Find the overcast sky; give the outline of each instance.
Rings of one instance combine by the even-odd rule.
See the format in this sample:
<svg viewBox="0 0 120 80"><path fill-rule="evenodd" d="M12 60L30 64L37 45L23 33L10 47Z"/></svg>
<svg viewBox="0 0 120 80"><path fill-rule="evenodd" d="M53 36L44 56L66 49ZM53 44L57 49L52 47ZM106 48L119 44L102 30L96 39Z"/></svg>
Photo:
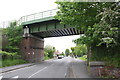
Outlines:
<svg viewBox="0 0 120 80"><path fill-rule="evenodd" d="M18 19L21 17L26 15L35 13L43 11L57 8L57 4L53 3L56 1L54 0L1 0L0 3L0 21L7 21L11 20Z"/></svg>
<svg viewBox="0 0 120 80"><path fill-rule="evenodd" d="M53 9L57 8L57 4L53 3L56 1L54 0L1 0L0 3L0 22L4 21L17 20L21 17L27 15L39 12ZM72 40L77 38L80 36L68 36L66 37L62 37L46 38L45 41L45 45L49 44L50 45L55 46L57 49L58 50L61 52L62 52L67 48L69 48L76 45L72 42Z"/></svg>
<svg viewBox="0 0 120 80"><path fill-rule="evenodd" d="M75 44L71 41L80 37L78 36L80 35L71 35L73 36L60 37L46 38L45 39L45 45L51 45L57 47L55 48L61 52L64 52L67 48L70 49L70 48L75 46Z"/></svg>

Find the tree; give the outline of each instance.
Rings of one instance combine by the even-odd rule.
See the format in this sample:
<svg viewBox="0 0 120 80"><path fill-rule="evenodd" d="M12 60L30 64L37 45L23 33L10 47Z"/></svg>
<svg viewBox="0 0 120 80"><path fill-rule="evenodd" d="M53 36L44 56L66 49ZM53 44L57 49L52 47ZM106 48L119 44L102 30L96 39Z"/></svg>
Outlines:
<svg viewBox="0 0 120 80"><path fill-rule="evenodd" d="M75 47L71 47L71 51L74 52Z"/></svg>
<svg viewBox="0 0 120 80"><path fill-rule="evenodd" d="M2 33L2 38L3 42L2 40L3 47L2 45L2 51L0 53L2 54L3 60L14 60L21 59L20 49L20 45L23 33L23 27L21 25L17 25L17 22L15 21L13 22L11 22L9 26L7 28L3 28L2 31L3 35ZM10 61L12 64L12 66L14 62ZM14 63L17 64L19 63Z"/></svg>
<svg viewBox="0 0 120 80"><path fill-rule="evenodd" d="M8 44L8 37L6 35L6 28L0 28L0 41L2 45L0 45L0 47L3 51L7 50L5 49Z"/></svg>
<svg viewBox="0 0 120 80"><path fill-rule="evenodd" d="M65 52L65 53L67 57L70 53L69 49L66 49Z"/></svg>
<svg viewBox="0 0 120 80"><path fill-rule="evenodd" d="M18 26L16 21L12 22L10 24L10 26L9 26L2 31L4 31L4 35L7 37L8 41L8 44L2 49L8 52L16 52L20 53L20 45L23 33L23 29L21 25Z"/></svg>
<svg viewBox="0 0 120 80"><path fill-rule="evenodd" d="M55 47L54 47L50 45L46 45L45 47L45 51L47 55L48 53L48 57L53 58L53 54L55 51Z"/></svg>
<svg viewBox="0 0 120 80"><path fill-rule="evenodd" d="M112 2L100 2L102 3L96 2L61 2L56 2L59 6L59 10L61 11L58 11L56 18L60 20L62 24L66 24L72 26L74 26L79 30L84 32L84 35L83 35L79 38L74 41L77 44L86 44L87 47L90 52L90 48L92 52L92 56L94 57L94 60L104 60L113 64L114 64L114 61L119 62L116 64L120 66L119 59L117 56L120 56L119 51L120 53L120 37L119 39L120 33L120 13L120 9L119 11L120 6L118 4L120 3ZM116 55L115 58L117 59L112 59L111 61L111 56L114 56L112 55Z"/></svg>
<svg viewBox="0 0 120 80"><path fill-rule="evenodd" d="M65 56L64 52L63 52L59 55L61 56Z"/></svg>
<svg viewBox="0 0 120 80"><path fill-rule="evenodd" d="M76 56L74 51L75 49L75 47L72 47L70 48L72 52L71 53L72 58L74 56Z"/></svg>
<svg viewBox="0 0 120 80"><path fill-rule="evenodd" d="M76 2L78 3L74 2L57 2L57 4L61 6L59 6L60 11L57 14L56 18L60 20L62 24L66 24L69 25L74 26L78 29L82 31L84 31L84 33L85 35L79 39L82 39L82 41L79 41L84 44L90 45L96 41L96 45L100 43L101 43L102 40L99 39L102 39L98 37L100 37L99 34L101 33L97 33L96 30L94 31L95 28L97 28L98 31L100 29L98 29L99 27L95 24L98 24L101 20L101 16L99 17L96 16L100 15L98 14L108 9L113 3L105 3L89 2ZM92 34L92 33L96 32L96 34ZM115 34L114 31L113 32L112 30L113 34ZM97 27L95 27L96 25ZM102 28L104 28L103 26Z"/></svg>
<svg viewBox="0 0 120 80"><path fill-rule="evenodd" d="M74 50L75 56L82 56L86 54L87 53L87 49L86 45L80 44L76 46L75 45Z"/></svg>

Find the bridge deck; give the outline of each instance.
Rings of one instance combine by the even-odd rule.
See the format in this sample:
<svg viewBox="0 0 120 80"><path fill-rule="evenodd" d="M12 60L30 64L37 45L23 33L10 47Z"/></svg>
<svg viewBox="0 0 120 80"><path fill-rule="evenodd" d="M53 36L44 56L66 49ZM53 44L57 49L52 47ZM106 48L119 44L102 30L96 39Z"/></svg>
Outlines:
<svg viewBox="0 0 120 80"><path fill-rule="evenodd" d="M54 19L53 15L54 16L55 16L57 11L59 10L57 9L54 9L50 10L41 12L28 15L24 16L19 19L18 24L26 25L27 24L31 24L37 22L39 22L40 20L40 22L51 19Z"/></svg>
<svg viewBox="0 0 120 80"><path fill-rule="evenodd" d="M31 24L38 23L46 21L54 20L55 19L52 15L52 17L48 17L44 18L40 19L42 18L38 19L32 20L20 23L23 25L27 25Z"/></svg>
<svg viewBox="0 0 120 80"><path fill-rule="evenodd" d="M35 36L43 38L50 37L66 36L71 35L78 35L83 32L80 31L75 29L77 28L73 27L75 26L63 25L65 24L60 24L60 21L54 18L54 15L55 17L57 11L59 10L57 9L53 9L55 10L51 10L42 12L29 15L25 16L22 17L19 21L23 26L23 28L26 28L26 25L29 29L29 33L35 35Z"/></svg>

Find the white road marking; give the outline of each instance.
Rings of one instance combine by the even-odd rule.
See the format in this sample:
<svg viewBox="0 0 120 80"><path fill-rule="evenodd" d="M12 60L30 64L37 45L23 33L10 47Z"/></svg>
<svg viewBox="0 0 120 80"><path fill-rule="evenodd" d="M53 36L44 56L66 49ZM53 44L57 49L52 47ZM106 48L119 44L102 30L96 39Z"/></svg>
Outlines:
<svg viewBox="0 0 120 80"><path fill-rule="evenodd" d="M47 68L48 67L44 67L44 68L40 70L28 77L29 78L30 78L40 72Z"/></svg>
<svg viewBox="0 0 120 80"><path fill-rule="evenodd" d="M20 76L16 76L11 78L15 78L15 79L19 77Z"/></svg>
<svg viewBox="0 0 120 80"><path fill-rule="evenodd" d="M1 80L3 76L0 76L0 80Z"/></svg>
<svg viewBox="0 0 120 80"><path fill-rule="evenodd" d="M29 78L30 78L38 73L42 71L50 66L54 65L54 63L50 65L45 67L44 68L40 70L28 77Z"/></svg>

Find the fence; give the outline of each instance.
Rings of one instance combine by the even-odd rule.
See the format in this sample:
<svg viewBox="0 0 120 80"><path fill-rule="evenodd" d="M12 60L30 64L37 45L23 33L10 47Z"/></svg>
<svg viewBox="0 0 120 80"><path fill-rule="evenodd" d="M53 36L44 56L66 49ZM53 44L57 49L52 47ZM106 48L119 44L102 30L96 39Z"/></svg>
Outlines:
<svg viewBox="0 0 120 80"><path fill-rule="evenodd" d="M55 16L57 11L59 10L57 9L53 9L51 10L45 11L33 14L27 15L22 17L18 20L18 24L21 24L23 22L27 22L28 21L40 19L48 17Z"/></svg>
<svg viewBox="0 0 120 80"><path fill-rule="evenodd" d="M43 18L55 16L57 11L59 10L57 9L54 9L50 10L41 12L28 15L21 17L17 22L18 25L21 25L22 22L25 22L33 20L42 19ZM14 21L16 20L11 20L13 21L8 21L0 22L0 28L5 28L11 25L9 24Z"/></svg>

